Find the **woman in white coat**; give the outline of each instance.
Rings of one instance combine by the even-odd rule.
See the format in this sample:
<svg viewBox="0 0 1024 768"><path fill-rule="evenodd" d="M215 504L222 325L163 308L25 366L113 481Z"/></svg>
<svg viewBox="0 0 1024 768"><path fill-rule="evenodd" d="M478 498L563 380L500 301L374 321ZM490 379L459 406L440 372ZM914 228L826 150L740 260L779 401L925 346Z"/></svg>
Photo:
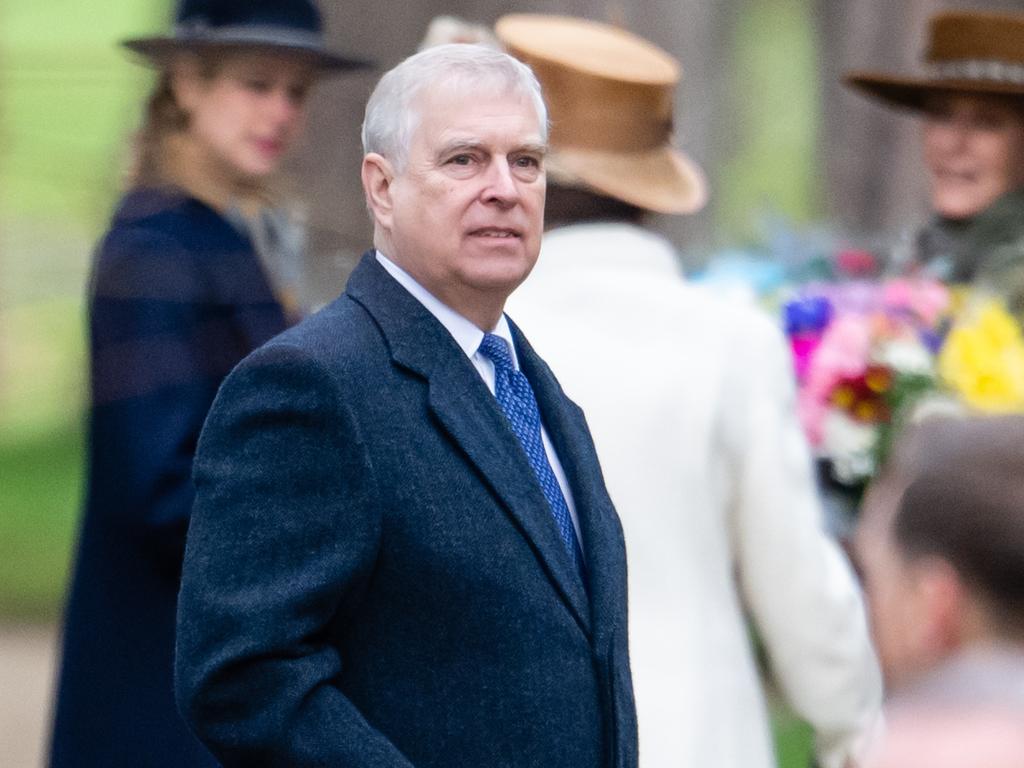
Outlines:
<svg viewBox="0 0 1024 768"><path fill-rule="evenodd" d="M624 526L629 561L631 657L639 723L641 768L767 768L774 764L766 702L748 626L752 624L765 649L771 673L790 706L815 728L818 760L824 768L855 765L860 740L873 722L882 693L859 588L842 554L823 530L808 450L794 412L794 388L789 357L779 330L754 308L726 305L684 282L669 243L637 225L643 212L689 213L704 203L704 183L698 167L670 146L672 91L679 75L675 60L643 40L598 24L557 17L508 16L496 25L500 39L534 68L544 88L552 122L547 234L535 272L510 300L507 310L553 367L567 393L586 413L609 489Z"/></svg>

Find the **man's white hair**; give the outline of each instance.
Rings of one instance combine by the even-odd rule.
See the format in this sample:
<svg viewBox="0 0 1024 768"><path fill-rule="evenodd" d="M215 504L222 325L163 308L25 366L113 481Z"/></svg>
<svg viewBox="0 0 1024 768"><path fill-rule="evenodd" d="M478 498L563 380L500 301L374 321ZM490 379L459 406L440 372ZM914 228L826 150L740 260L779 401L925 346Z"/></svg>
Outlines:
<svg viewBox="0 0 1024 768"><path fill-rule="evenodd" d="M367 103L362 130L363 153L377 153L389 159L399 173L404 169L412 137L420 121L418 98L425 89L438 86L460 93L478 94L483 92L520 95L532 101L539 123L542 141L546 143L548 135L548 118L539 83L529 67L506 53L482 45L470 44L448 44L427 49L409 57L385 74L377 84Z"/></svg>

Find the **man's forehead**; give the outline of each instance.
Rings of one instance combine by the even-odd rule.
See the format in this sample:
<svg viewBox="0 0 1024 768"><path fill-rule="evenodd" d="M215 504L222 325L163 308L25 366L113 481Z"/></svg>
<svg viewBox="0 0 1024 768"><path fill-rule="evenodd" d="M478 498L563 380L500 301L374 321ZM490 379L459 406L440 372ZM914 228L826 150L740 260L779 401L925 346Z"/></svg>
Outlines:
<svg viewBox="0 0 1024 768"><path fill-rule="evenodd" d="M501 110L526 116L535 127L539 142L542 131L536 106L530 95L510 87L496 90L492 84L489 88L482 84L470 84L462 88L455 84L442 82L424 86L414 101L414 108L419 113L422 123L430 119L440 119L445 121L448 128L453 131L459 128L459 118L469 120L472 115L478 117L485 107L497 107Z"/></svg>

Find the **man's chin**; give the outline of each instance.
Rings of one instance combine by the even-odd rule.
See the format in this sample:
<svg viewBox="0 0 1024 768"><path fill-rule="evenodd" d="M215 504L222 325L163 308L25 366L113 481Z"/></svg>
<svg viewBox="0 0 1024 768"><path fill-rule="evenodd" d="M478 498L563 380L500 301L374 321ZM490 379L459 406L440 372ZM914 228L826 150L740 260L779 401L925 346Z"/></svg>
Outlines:
<svg viewBox="0 0 1024 768"><path fill-rule="evenodd" d="M532 270L534 262L525 263L520 260L512 260L505 264L491 264L490 268L474 270L473 274L467 276L467 282L478 290L499 293L503 291L509 294L517 288L528 276Z"/></svg>

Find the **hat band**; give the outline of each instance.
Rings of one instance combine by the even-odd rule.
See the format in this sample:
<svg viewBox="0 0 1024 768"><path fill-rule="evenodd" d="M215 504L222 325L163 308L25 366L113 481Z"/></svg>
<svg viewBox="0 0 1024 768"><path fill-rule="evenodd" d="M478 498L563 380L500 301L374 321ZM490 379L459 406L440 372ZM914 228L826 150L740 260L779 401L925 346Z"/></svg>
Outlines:
<svg viewBox="0 0 1024 768"><path fill-rule="evenodd" d="M270 25L236 25L212 26L204 20L195 20L175 25L173 32L174 38L186 42L193 42L242 44L249 43L256 45L263 44L301 48L321 48L323 43L320 33Z"/></svg>
<svg viewBox="0 0 1024 768"><path fill-rule="evenodd" d="M982 81L1020 85L1024 84L1024 64L1019 64L996 60L960 60L940 62L931 65L933 76L940 79Z"/></svg>

